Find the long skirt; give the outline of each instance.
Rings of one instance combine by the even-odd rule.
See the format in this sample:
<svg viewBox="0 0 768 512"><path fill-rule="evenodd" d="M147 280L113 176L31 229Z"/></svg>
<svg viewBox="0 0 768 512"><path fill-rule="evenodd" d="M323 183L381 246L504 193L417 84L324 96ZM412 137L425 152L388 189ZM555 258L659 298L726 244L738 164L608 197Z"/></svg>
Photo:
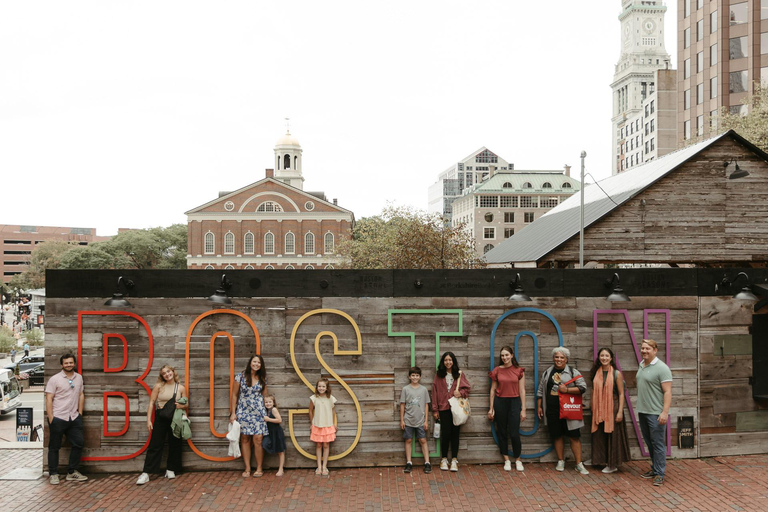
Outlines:
<svg viewBox="0 0 768 512"><path fill-rule="evenodd" d="M592 465L605 465L613 468L617 467L623 462L631 459L625 425L625 421L619 422L614 422L614 431L611 433L605 433L604 428L604 423L600 423L597 430L592 433ZM618 397L614 394L614 418L618 411Z"/></svg>

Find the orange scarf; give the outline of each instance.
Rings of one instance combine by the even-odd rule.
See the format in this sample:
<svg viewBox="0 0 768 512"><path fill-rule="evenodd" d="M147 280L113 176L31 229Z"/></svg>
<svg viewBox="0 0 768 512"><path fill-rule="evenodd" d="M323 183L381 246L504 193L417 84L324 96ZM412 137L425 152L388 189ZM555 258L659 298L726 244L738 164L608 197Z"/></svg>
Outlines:
<svg viewBox="0 0 768 512"><path fill-rule="evenodd" d="M593 380L593 388L591 404L592 420L592 432L597 432L599 423L604 423L604 432L608 433L612 433L614 429L613 397L614 379L614 371L612 367L607 374L604 387L602 368L598 370Z"/></svg>

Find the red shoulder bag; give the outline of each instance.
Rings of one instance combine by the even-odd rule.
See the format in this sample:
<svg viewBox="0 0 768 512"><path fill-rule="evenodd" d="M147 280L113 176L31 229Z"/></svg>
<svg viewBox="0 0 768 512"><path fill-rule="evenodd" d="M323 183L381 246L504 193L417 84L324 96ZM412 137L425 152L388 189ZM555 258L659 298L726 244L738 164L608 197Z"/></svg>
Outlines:
<svg viewBox="0 0 768 512"><path fill-rule="evenodd" d="M559 393L560 413L560 418L568 420L583 420L583 402L581 394L569 394ZM582 377L580 375L565 383L566 387L571 383L572 383Z"/></svg>

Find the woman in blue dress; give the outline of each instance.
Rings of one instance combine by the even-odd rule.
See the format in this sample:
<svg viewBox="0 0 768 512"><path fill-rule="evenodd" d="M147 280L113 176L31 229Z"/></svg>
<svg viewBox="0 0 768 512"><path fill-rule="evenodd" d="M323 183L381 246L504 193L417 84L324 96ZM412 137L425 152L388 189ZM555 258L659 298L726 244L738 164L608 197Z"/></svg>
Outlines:
<svg viewBox="0 0 768 512"><path fill-rule="evenodd" d="M250 476L252 447L255 454L257 467L252 476L257 477L263 476L263 463L264 453L262 447L263 436L267 435L268 431L265 419L267 412L264 405L264 397L267 393L266 380L266 371L263 359L258 353L252 357L243 372L237 374L234 378L230 403L230 424L236 420L240 425L240 438L241 450L245 465L245 470L241 476L246 477Z"/></svg>

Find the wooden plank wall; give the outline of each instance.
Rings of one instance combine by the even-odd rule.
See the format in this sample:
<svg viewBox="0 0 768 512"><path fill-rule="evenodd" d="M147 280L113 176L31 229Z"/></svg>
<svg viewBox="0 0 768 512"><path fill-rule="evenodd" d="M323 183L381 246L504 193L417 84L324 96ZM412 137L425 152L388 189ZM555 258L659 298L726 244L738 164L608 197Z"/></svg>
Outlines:
<svg viewBox="0 0 768 512"><path fill-rule="evenodd" d="M751 422L753 418L763 416L759 411L768 409L768 404L753 399L750 381L753 374L752 354L730 354L725 350L716 350L714 344L716 337L727 335L749 335L752 318L752 303L717 297L700 298L700 327L699 331L700 349L700 456L730 455L756 453L765 453L768 448L766 433L768 422L764 416L759 425L740 429L739 424Z"/></svg>
<svg viewBox="0 0 768 512"><path fill-rule="evenodd" d="M318 344L323 359L351 388L363 414L360 441L350 455L330 463L336 466L396 465L404 463L397 402L411 363L410 338L389 336L387 322L390 309L462 310L462 335L447 335L440 338L440 351L453 350L472 383L473 416L462 430L460 460L469 463L490 463L500 461L486 416L489 401L490 337L495 320L514 307L536 308L553 316L562 329L564 345L572 350L571 364L587 374L593 361L593 310L627 308L636 341L642 340L644 309L669 309L673 376L673 427L679 415L691 415L706 428L732 426L734 410L714 409L715 393L740 393L745 389L747 364L737 369L738 381L722 389L725 367L710 364L703 349L701 371L696 367L699 353L698 321L709 335L722 326L704 324L705 309L730 300L714 298L699 309L698 297L657 296L634 297L630 303L612 304L600 297L537 297L530 303L511 303L503 297L306 297L233 298L232 309L246 315L257 326L270 389L277 397L288 441L287 466L310 467L315 463L300 454L289 440L288 410L307 408L310 393L291 363L291 335L301 316L318 309L344 311L360 328L362 348L360 355L334 355L331 336L323 336ZM83 364L86 389L86 457L112 457L137 452L147 439L145 416L149 396L135 380L149 362L148 333L136 320L124 316L83 316ZM240 372L256 349L256 340L247 321L234 315L211 315L198 322L189 343L190 412L195 448L211 456L225 457L228 444L209 432L209 345L212 334L223 330L234 336L235 370ZM145 382L152 386L162 365L170 362L184 374L187 331L198 316L211 310L211 303L201 298L132 298L130 312L145 319L153 333L153 366ZM58 372L58 355L67 350L78 350L78 311L104 311L104 297L47 298L46 377ZM315 353L315 338L323 330L337 335L341 351L357 350L356 334L347 318L329 311L306 318L296 330L294 351L299 371L312 383L327 372ZM456 332L460 325L455 311L436 314L394 315L391 331L415 333L415 362L424 369L423 381L428 387L434 376L436 332ZM558 335L551 320L539 312L521 312L502 321L495 340L495 359L501 346L514 345L516 334L525 330L537 337L540 372L551 364L551 349L558 345ZM637 363L623 314L600 314L597 328L599 345L613 347L632 387ZM228 338L219 336L214 347L214 426L218 432L226 432L229 384ZM102 405L104 391L123 391L129 398L130 429L120 437L103 437ZM339 454L351 446L356 435L357 414L353 397L334 381L333 393L339 400L340 433L331 454ZM104 333L124 334L128 345L128 361L124 372L103 373ZM534 354L532 337L522 336L519 345L519 359L527 371L527 430L534 427ZM139 471L145 458L141 455L121 461L87 461L88 471ZM183 462L186 469L237 469L243 463L207 461L185 446ZM543 426L534 435L523 438L524 454L545 451L550 445ZM313 454L306 415L296 414L294 427L299 446ZM124 419L122 398L110 398L108 403L110 431L121 430ZM663 346L665 331L663 315L649 315L648 333ZM121 366L122 342L113 339L109 347L109 366ZM706 383L706 417L700 417L698 409L699 370ZM742 332L749 323L747 316L731 315L739 326L728 325L729 332ZM706 431L707 454L715 453L716 432ZM634 457L641 455L633 427L627 426ZM696 457L700 451L673 449L674 457ZM583 430L585 460L590 458L589 428ZM554 461L553 451L534 460Z"/></svg>

